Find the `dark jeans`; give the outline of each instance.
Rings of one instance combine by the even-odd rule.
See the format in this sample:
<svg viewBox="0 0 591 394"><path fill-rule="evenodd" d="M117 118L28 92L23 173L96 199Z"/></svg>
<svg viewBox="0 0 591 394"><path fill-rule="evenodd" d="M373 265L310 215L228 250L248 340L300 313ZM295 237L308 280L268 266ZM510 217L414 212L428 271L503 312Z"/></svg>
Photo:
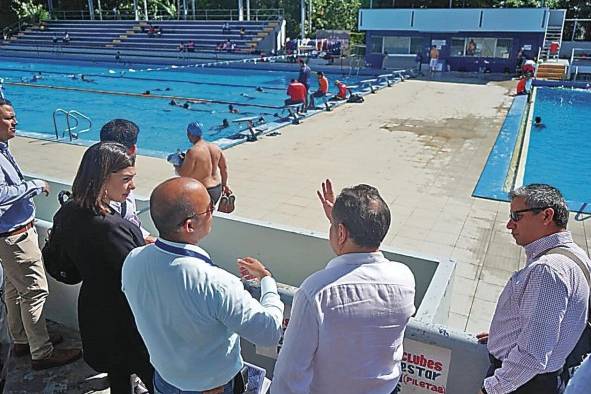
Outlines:
<svg viewBox="0 0 591 394"><path fill-rule="evenodd" d="M559 371L554 372L539 374L534 377L516 390L508 394L562 394L565 389L565 378L562 367ZM486 378L493 376L495 370L501 367L501 361L498 360L491 355L489 357L491 364L487 373Z"/></svg>

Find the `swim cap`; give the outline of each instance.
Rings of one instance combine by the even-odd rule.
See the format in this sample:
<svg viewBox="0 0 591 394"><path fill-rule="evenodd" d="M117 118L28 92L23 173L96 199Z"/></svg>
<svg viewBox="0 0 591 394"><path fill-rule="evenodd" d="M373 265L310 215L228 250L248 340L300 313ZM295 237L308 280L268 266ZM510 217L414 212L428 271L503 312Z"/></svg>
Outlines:
<svg viewBox="0 0 591 394"><path fill-rule="evenodd" d="M187 127L187 133L188 133L193 136L197 137L201 137L203 133L203 129L202 131L203 126L201 123L195 122L191 122Z"/></svg>

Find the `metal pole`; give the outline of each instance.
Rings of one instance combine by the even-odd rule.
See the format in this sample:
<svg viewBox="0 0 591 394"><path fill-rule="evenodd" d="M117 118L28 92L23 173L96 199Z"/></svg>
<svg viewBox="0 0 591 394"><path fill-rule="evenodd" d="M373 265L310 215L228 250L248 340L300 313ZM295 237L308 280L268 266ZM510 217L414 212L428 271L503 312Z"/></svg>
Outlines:
<svg viewBox="0 0 591 394"><path fill-rule="evenodd" d="M308 30L311 34L312 30L312 0L308 0L309 2L309 11L308 19L309 21L308 26Z"/></svg>
<svg viewBox="0 0 591 394"><path fill-rule="evenodd" d="M575 19L573 27L573 32L571 41L574 41L576 36L577 20Z"/></svg>
<svg viewBox="0 0 591 394"><path fill-rule="evenodd" d="M238 19L239 21L243 21L244 19L244 9L243 0L238 0Z"/></svg>
<svg viewBox="0 0 591 394"><path fill-rule="evenodd" d="M250 11L250 0L246 0L246 5L247 17L247 21L250 21L251 20Z"/></svg>
<svg viewBox="0 0 591 394"><path fill-rule="evenodd" d="M144 8L145 20L148 21L149 19L147 3L147 0L144 0Z"/></svg>
<svg viewBox="0 0 591 394"><path fill-rule="evenodd" d="M305 37L305 15L306 9L305 4L305 0L301 0L301 38L304 39Z"/></svg>
<svg viewBox="0 0 591 394"><path fill-rule="evenodd" d="M137 21L139 20L137 5L137 0L133 0L134 19Z"/></svg>
<svg viewBox="0 0 591 394"><path fill-rule="evenodd" d="M98 0L97 5L98 5L99 19L102 20L103 20L102 9L101 1L99 0Z"/></svg>
<svg viewBox="0 0 591 394"><path fill-rule="evenodd" d="M187 18L187 4L186 0L183 0L183 17L185 21Z"/></svg>
<svg viewBox="0 0 591 394"><path fill-rule="evenodd" d="M93 0L88 0L88 4L90 19L93 20L94 20L94 7Z"/></svg>
<svg viewBox="0 0 591 394"><path fill-rule="evenodd" d="M50 14L53 12L53 2L52 0L48 0L48 10Z"/></svg>
<svg viewBox="0 0 591 394"><path fill-rule="evenodd" d="M192 0L192 12L193 20L197 19L196 18L195 0Z"/></svg>
<svg viewBox="0 0 591 394"><path fill-rule="evenodd" d="M373 0L370 0L369 5L370 10L372 7L373 9Z"/></svg>
<svg viewBox="0 0 591 394"><path fill-rule="evenodd" d="M449 8L452 8L452 4L453 0L449 0Z"/></svg>

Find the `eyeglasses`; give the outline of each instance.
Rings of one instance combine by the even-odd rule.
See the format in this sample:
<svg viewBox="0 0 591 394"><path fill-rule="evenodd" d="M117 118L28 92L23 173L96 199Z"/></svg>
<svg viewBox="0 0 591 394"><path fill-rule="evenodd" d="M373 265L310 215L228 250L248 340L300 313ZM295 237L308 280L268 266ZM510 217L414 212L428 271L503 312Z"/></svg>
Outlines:
<svg viewBox="0 0 591 394"><path fill-rule="evenodd" d="M214 207L213 201L210 200L209 206L207 210L203 212L199 213L195 213L190 216L187 217L179 223L179 226L182 226L187 220L192 219L198 216L208 214L212 214L215 209L215 205Z"/></svg>
<svg viewBox="0 0 591 394"><path fill-rule="evenodd" d="M517 222L523 217L522 213L529 212L535 212L536 214L550 207L546 206L546 207L535 208L531 208L514 211L510 211L510 219L515 222Z"/></svg>

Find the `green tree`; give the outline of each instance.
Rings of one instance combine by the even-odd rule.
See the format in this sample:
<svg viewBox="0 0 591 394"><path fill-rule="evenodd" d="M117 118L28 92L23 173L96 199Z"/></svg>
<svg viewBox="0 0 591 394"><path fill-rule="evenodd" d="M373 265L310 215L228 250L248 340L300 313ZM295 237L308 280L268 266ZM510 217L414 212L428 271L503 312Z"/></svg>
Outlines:
<svg viewBox="0 0 591 394"><path fill-rule="evenodd" d="M312 25L313 30L322 29L357 30L357 24L358 12L361 5L361 0L313 0Z"/></svg>

